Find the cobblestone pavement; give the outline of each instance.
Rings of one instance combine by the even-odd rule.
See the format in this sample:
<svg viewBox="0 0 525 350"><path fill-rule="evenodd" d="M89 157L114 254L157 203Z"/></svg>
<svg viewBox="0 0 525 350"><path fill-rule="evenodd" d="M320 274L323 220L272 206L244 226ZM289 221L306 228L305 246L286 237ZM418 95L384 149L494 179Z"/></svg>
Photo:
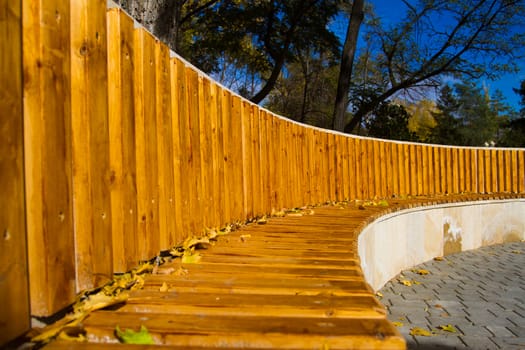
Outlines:
<svg viewBox="0 0 525 350"><path fill-rule="evenodd" d="M447 256L441 261L433 260L403 272L384 286L378 293L384 305L388 308L390 320L396 323L401 333L407 341L408 349L428 350L433 349L525 349L525 241L491 246ZM416 327L429 331L431 336L410 335L411 329L417 331Z"/></svg>

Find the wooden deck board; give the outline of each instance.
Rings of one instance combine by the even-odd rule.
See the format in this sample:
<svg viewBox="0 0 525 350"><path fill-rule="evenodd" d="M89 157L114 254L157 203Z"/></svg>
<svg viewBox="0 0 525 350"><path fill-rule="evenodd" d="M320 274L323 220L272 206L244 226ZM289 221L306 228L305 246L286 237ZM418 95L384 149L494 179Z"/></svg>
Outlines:
<svg viewBox="0 0 525 350"><path fill-rule="evenodd" d="M159 346L190 349L212 348L289 349L347 349L351 348L382 349L405 349L405 341L385 316L386 312L364 279L357 254L357 237L364 226L381 215L401 209L420 205L494 198L487 196L445 196L443 197L392 201L388 207L349 204L317 208L308 215L270 218L265 225L251 224L222 237L206 250L200 250L201 260L195 264L183 264L177 259L163 265L160 270L171 274L154 274L147 276L143 289L132 292L127 302L120 307L94 312L82 323L90 343L74 345L60 341L52 342L45 349L94 349L119 347L115 334L116 326L138 330L142 324L146 326ZM150 349L150 346L141 346L136 349Z"/></svg>

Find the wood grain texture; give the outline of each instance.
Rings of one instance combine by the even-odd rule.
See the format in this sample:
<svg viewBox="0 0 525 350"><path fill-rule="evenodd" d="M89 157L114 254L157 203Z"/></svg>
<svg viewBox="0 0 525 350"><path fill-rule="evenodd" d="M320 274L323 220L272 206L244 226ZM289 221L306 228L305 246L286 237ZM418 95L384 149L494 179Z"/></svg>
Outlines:
<svg viewBox="0 0 525 350"><path fill-rule="evenodd" d="M0 208L0 267L0 304L2 308L0 315L0 346L28 330L30 326L29 296L25 210L23 138L22 83L22 1L1 0L0 5L0 53L0 92L0 158Z"/></svg>
<svg viewBox="0 0 525 350"><path fill-rule="evenodd" d="M70 12L69 1L56 0L37 2L23 1L24 125L24 140L26 188L26 205L31 308L31 315L46 316L58 311L74 300L76 289L75 255L73 213L71 129L71 103Z"/></svg>
<svg viewBox="0 0 525 350"><path fill-rule="evenodd" d="M110 173L108 110L108 88L106 18L106 0L82 0L71 2L71 26L70 31L71 53L71 97L72 168L74 224L75 228L76 279L77 291L94 288L102 285L112 278L112 267L111 210L109 185Z"/></svg>

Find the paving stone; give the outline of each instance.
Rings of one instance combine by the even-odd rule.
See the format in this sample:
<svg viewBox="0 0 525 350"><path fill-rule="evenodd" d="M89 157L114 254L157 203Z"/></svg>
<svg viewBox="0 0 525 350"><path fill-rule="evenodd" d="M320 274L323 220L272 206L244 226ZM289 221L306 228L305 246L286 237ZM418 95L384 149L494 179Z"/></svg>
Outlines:
<svg viewBox="0 0 525 350"><path fill-rule="evenodd" d="M430 270L430 275L420 276L409 270L403 272L406 278L424 282L420 285L406 287L396 282L388 285L390 295L382 292L389 305L389 320L398 321L406 315L403 326L398 329L407 341L408 349L419 349L423 350L464 348L475 349L525 349L525 263L525 254L513 254L517 250L525 252L525 242L514 243L492 246L448 256L445 261L430 261L413 268ZM428 327L435 328L443 324L452 324L458 329L457 335L438 331L434 337L413 337L409 335L410 328L416 326L424 328Z"/></svg>

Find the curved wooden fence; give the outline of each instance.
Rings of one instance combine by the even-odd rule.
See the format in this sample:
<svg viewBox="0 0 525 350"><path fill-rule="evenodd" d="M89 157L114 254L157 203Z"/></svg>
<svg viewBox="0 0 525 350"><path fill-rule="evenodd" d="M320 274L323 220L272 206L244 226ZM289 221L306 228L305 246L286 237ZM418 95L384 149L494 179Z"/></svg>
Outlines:
<svg viewBox="0 0 525 350"><path fill-rule="evenodd" d="M11 141L0 145L2 178L0 188L7 195L0 198L4 239L1 244L3 262L22 262L16 276L1 271L3 280L18 285L15 290L26 293L29 280L31 315L48 316L69 304L80 290L101 285L116 272L122 272L193 235L198 235L207 227L218 227L288 208L331 201L458 193L525 192L525 149L469 148L426 145L355 137L306 126L287 120L248 102L210 79L177 56L118 8L107 8L106 0L0 0L1 133ZM0 285L2 304L7 305L15 297L4 292L5 285ZM0 316L1 320L9 320L11 315L25 311L16 310ZM28 266L24 254L26 243L28 254Z"/></svg>

